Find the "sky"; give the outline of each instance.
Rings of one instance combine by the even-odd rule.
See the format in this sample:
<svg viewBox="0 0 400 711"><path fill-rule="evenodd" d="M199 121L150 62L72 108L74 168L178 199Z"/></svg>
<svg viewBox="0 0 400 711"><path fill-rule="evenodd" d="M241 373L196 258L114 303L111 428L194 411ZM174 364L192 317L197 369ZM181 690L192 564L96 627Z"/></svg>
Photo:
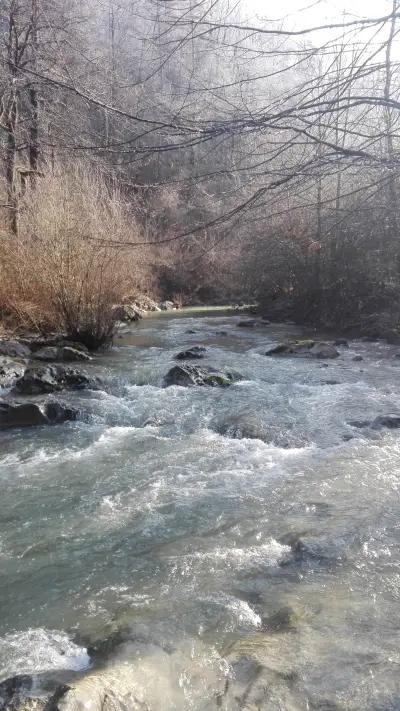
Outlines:
<svg viewBox="0 0 400 711"><path fill-rule="evenodd" d="M281 0L273 2L266 0L248 0L249 6L253 6L258 15L272 19L282 18L286 16L287 24L295 22L297 26L310 26L310 22L317 24L335 20L342 20L344 11L348 20L357 17L378 17L389 13L392 8L392 0Z"/></svg>

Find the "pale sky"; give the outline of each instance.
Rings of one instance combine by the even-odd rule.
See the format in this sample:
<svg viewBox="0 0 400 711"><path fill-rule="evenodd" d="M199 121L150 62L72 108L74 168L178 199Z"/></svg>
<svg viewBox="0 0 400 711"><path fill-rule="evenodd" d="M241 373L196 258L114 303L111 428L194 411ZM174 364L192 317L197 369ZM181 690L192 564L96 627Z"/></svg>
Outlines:
<svg viewBox="0 0 400 711"><path fill-rule="evenodd" d="M335 20L342 20L344 11L348 20L357 17L378 17L389 13L392 8L392 0L279 0L272 2L265 0L245 0L244 5L253 6L258 15L273 19L287 17L287 23L295 22L297 26L310 26L310 22L317 24Z"/></svg>

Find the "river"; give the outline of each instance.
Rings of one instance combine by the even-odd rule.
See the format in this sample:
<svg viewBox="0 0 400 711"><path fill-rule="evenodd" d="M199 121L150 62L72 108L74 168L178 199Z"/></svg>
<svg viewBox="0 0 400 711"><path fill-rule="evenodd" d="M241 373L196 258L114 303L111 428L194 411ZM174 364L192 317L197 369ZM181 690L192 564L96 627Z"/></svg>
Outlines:
<svg viewBox="0 0 400 711"><path fill-rule="evenodd" d="M378 711L400 709L400 500L400 436L398 431L362 429L348 423L399 410L399 361L396 348L382 343L350 342L335 361L265 357L266 348L305 332L290 324L237 328L240 317L217 312L152 315L120 334L112 350L97 357L86 369L102 379L102 389L68 394L63 397L87 414L81 421L55 426L3 432L0 437L0 680L18 674L44 674L61 669L82 671L92 664L86 648L95 641L122 636L129 654L135 655L135 682L150 711L225 709L261 709L289 711L344 709ZM227 388L162 388L162 380L178 351L193 344L207 346L205 363L239 371L244 379Z"/></svg>

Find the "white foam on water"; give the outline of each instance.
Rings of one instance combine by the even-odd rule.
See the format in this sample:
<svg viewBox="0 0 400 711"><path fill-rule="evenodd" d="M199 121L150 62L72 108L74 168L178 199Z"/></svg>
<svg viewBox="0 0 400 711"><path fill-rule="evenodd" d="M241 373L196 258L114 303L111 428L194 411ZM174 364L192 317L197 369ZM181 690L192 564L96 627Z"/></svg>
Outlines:
<svg viewBox="0 0 400 711"><path fill-rule="evenodd" d="M0 681L13 676L25 674L37 674L54 670L61 670L84 671L90 667L90 659L86 649L77 645L63 632L37 628L8 634L0 639Z"/></svg>
<svg viewBox="0 0 400 711"><path fill-rule="evenodd" d="M222 562L227 566L240 567L244 568L247 566L257 564L266 565L270 567L276 567L289 556L291 551L290 547L279 543L276 539L271 538L265 543L258 546L252 546L248 548L230 547L217 547L210 551L202 552L198 552L177 558L176 561L179 569L185 561L188 562L202 561L208 564Z"/></svg>
<svg viewBox="0 0 400 711"><path fill-rule="evenodd" d="M210 555L216 560L220 559L225 561L229 564L240 565L244 566L256 563L266 564L272 567L278 566L280 562L286 559L290 552L290 547L279 543L276 539L271 538L265 543L259 546L254 546L247 548L216 548ZM204 554L198 554L201 556Z"/></svg>
<svg viewBox="0 0 400 711"><path fill-rule="evenodd" d="M220 605L229 612L238 624L255 627L257 628L261 626L261 618L250 606L247 602L228 595L221 594L217 596L208 596L200 598L202 602Z"/></svg>
<svg viewBox="0 0 400 711"><path fill-rule="evenodd" d="M38 475L42 472L40 466L49 463L75 460L79 460L97 454L98 450L107 449L120 443L138 433L139 433L141 438L150 438L165 439L155 434L158 428L150 427L145 428L130 426L110 426L105 429L96 440L87 446L81 449L73 450L67 447L56 450L41 448L35 451L33 455L27 457L22 454L13 454L9 455L0 461L3 468L8 467L18 467L18 476L23 477L25 472L28 471L31 477L33 469Z"/></svg>

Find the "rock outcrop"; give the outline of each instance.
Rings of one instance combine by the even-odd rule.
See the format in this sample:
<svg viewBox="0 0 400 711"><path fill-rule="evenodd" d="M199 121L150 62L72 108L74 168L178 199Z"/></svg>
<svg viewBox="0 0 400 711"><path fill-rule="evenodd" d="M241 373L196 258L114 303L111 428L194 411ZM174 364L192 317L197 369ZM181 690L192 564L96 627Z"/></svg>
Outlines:
<svg viewBox="0 0 400 711"><path fill-rule="evenodd" d="M51 366L29 367L21 377L15 383L13 391L19 394L28 395L32 395L56 392L65 389L82 389L86 387L94 386L94 381L87 376L76 369L59 365L53 365Z"/></svg>
<svg viewBox="0 0 400 711"><path fill-rule="evenodd" d="M52 401L40 404L30 402L24 403L0 401L0 430L5 429L23 427L28 427L53 424L57 424L76 419L78 415L78 411L63 404L56 401Z"/></svg>
<svg viewBox="0 0 400 711"><path fill-rule="evenodd" d="M88 361L92 359L84 349L66 345L64 346L47 346L37 351L34 355L34 359L48 362L55 361L69 362L80 361Z"/></svg>

